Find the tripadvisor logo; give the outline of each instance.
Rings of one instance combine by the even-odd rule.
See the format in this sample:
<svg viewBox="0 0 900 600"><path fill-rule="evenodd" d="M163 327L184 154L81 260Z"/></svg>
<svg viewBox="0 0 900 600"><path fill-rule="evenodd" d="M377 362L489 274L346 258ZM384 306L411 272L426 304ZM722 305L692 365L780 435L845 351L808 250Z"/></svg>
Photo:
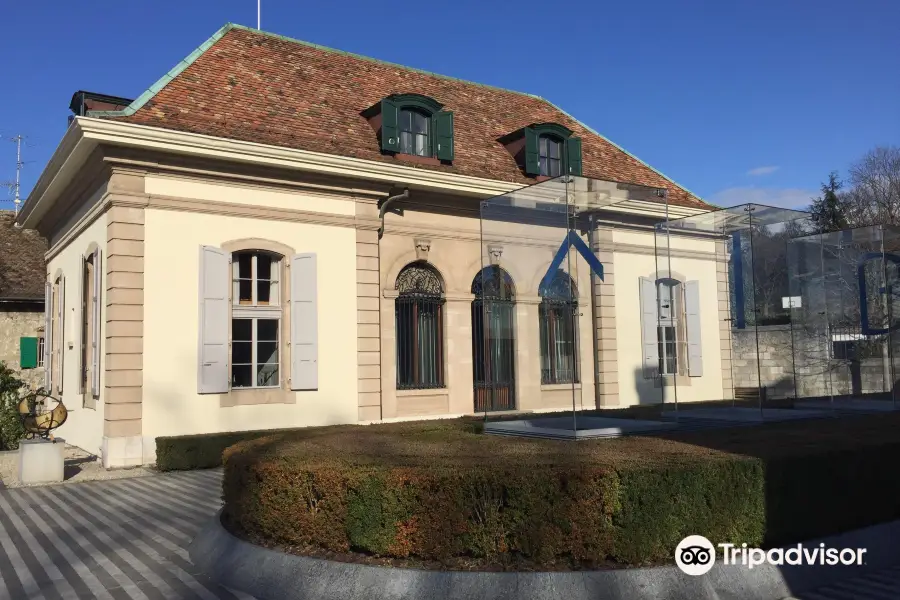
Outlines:
<svg viewBox="0 0 900 600"><path fill-rule="evenodd" d="M847 565L865 565L864 555L868 551L864 548L838 548L828 547L823 543L810 547L805 547L801 544L785 548L775 548L767 550L759 548L750 548L746 543L739 545L728 543L721 543L715 546L704 536L692 535L683 539L675 549L675 562L679 569L686 574L695 576L707 573L716 562L716 547L721 549L722 565L741 565L751 569L765 564L777 566L788 565L820 565L824 566Z"/></svg>
<svg viewBox="0 0 900 600"><path fill-rule="evenodd" d="M698 535L692 535L683 539L676 548L675 555L676 564L683 573L690 575L702 575L706 573L711 569L715 562L715 548L711 542L705 537Z"/></svg>

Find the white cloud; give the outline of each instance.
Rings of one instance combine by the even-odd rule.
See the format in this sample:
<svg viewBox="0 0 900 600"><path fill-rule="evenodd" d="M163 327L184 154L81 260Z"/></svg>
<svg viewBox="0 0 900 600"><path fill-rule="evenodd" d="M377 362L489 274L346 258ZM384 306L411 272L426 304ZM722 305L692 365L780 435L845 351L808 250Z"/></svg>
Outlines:
<svg viewBox="0 0 900 600"><path fill-rule="evenodd" d="M778 170L779 170L780 166L761 166L749 170L746 174L749 176L762 176L771 174Z"/></svg>
<svg viewBox="0 0 900 600"><path fill-rule="evenodd" d="M796 209L805 209L812 203L812 199L817 195L817 191L795 188L736 187L722 190L711 195L708 200L716 205L727 207L748 203L752 203Z"/></svg>

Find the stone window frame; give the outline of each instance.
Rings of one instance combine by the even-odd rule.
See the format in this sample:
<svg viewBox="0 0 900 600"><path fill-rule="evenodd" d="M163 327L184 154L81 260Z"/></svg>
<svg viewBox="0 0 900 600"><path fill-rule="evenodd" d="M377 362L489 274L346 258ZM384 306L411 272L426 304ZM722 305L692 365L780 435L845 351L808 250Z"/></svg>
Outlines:
<svg viewBox="0 0 900 600"><path fill-rule="evenodd" d="M677 320L681 323L681 327L676 327L678 350L678 373L674 375L659 375L653 378L655 388L671 387L676 386L688 387L692 385L692 378L686 373L686 360L687 344L685 336L686 316L684 312L684 303L683 298L680 303ZM688 279L684 274L673 270L662 269L650 273L650 278L654 280L657 286L662 282L671 281L677 281L679 292L683 295L684 286Z"/></svg>
<svg viewBox="0 0 900 600"><path fill-rule="evenodd" d="M292 256L296 255L296 250L290 246L277 241L260 238L243 238L222 243L219 247L229 255L229 262L228 336L228 365L229 391L220 395L220 408L248 405L275 404L296 404L296 392L290 389L290 371L291 367L290 352L290 278L289 267ZM231 360L233 296L233 287L231 265L231 257L235 252L255 251L266 252L280 256L279 288L279 298L281 313L279 332L281 342L279 349L279 386L263 388L231 388Z"/></svg>

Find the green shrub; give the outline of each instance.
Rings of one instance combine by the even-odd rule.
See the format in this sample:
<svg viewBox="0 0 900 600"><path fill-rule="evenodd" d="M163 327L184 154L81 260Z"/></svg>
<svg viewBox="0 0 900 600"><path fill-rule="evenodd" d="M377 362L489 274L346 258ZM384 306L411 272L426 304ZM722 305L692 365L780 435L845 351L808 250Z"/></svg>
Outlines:
<svg viewBox="0 0 900 600"><path fill-rule="evenodd" d="M273 434L274 430L256 430L250 431L178 436L156 437L156 452L157 468L162 471L199 469L214 468L222 465L222 454L225 448L241 441L254 439Z"/></svg>
<svg viewBox="0 0 900 600"><path fill-rule="evenodd" d="M835 419L730 430L578 442L560 442L477 435L467 420L323 428L272 434L229 447L224 454L225 522L236 532L255 542L279 544L300 552L360 552L376 556L438 561L452 566L462 561L509 569L527 559L529 567L596 566L612 561L633 566L668 560L679 540L696 533L717 542L781 545L900 518L900 484L888 467L900 458L900 443L895 436L900 414L848 420Z"/></svg>
<svg viewBox="0 0 900 600"><path fill-rule="evenodd" d="M4 362L0 361L0 450L14 450L18 448L19 442L25 434L18 412L18 406L21 391L25 384L17 375L15 371L9 368Z"/></svg>

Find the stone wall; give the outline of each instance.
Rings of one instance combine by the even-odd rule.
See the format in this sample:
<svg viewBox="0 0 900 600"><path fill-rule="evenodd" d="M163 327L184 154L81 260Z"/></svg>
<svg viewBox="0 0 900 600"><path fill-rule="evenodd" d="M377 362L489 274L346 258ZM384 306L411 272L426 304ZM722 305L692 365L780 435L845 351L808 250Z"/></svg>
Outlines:
<svg viewBox="0 0 900 600"><path fill-rule="evenodd" d="M0 303L0 360L19 373L23 380L35 387L43 384L44 374L44 368L26 369L20 369L20 353L19 346L21 337L37 337L44 324L43 306L39 306L35 308L19 305L4 306Z"/></svg>
<svg viewBox="0 0 900 600"><path fill-rule="evenodd" d="M759 352L757 361L756 331L750 327L742 330L734 329L732 350L735 387L756 387L761 384L767 388L768 398L794 397L796 388L797 397L804 398L852 394L851 361L835 359L831 356L827 334L822 331L799 329L792 330L790 325L758 327ZM859 363L861 390L862 394L876 394L890 391L892 384L892 375L886 347L884 357L864 358ZM892 356L900 357L898 346ZM900 376L900 364L893 370Z"/></svg>

